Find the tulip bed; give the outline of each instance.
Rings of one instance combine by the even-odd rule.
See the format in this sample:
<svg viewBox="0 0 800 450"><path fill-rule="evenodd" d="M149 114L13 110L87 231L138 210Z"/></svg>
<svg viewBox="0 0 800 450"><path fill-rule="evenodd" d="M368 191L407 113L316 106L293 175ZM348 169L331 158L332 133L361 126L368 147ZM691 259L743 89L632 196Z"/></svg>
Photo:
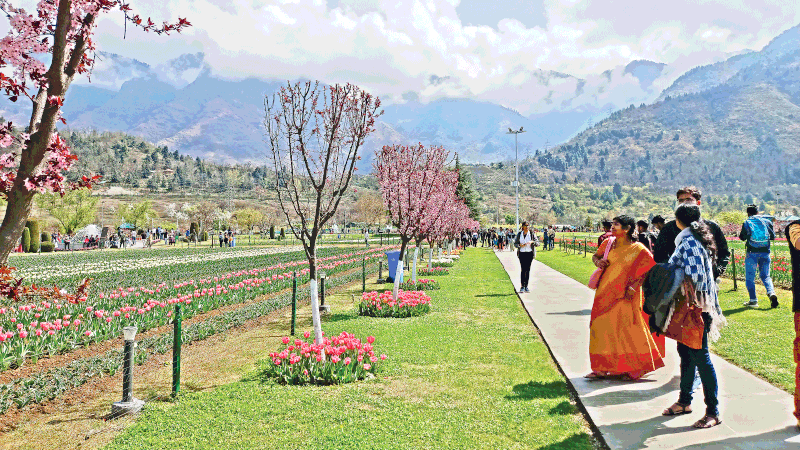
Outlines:
<svg viewBox="0 0 800 450"><path fill-rule="evenodd" d="M437 276L448 275L449 273L448 269L443 267L432 267L430 268L424 267L417 270L419 275L435 275Z"/></svg>
<svg viewBox="0 0 800 450"><path fill-rule="evenodd" d="M300 252L284 254L254 254L244 251L245 257L238 259L231 258L212 264L190 264L176 273L191 276L173 281L175 273L159 272L159 284L152 284L154 269L149 270L148 284L143 278L131 277L134 284L101 291L89 298L83 296L78 303L64 303L43 301L37 304L18 304L0 308L0 371L20 366L27 360L35 361L42 356L59 354L80 346L119 337L124 326L135 325L142 331L164 325L170 321L174 304L183 304L183 317L188 318L223 306L246 302L259 296L276 292L290 287L295 272L300 284L308 281L307 261ZM332 276L361 266L362 259L372 261L382 257L386 247L354 252L350 249L334 249L319 250L318 266Z"/></svg>
<svg viewBox="0 0 800 450"><path fill-rule="evenodd" d="M391 291L386 291L380 294L376 291L362 293L362 299L359 305L359 315L375 317L397 317L404 318L414 316L418 316L429 312L431 299L428 295L420 291L407 291L399 290L397 301L395 301Z"/></svg>
<svg viewBox="0 0 800 450"><path fill-rule="evenodd" d="M19 379L7 384L0 384L0 414L4 414L12 406L23 407L29 404L39 403L53 399L72 388L80 386L96 376L115 374L122 366L122 349L114 349L103 354L75 360L64 366L41 372L29 378ZM244 325L247 321L261 317L291 304L291 292L285 292L209 318L182 328L182 341L184 345L204 339L232 328ZM135 356L135 364L142 364L151 356L170 352L173 344L173 332L170 331L138 340ZM362 275L361 270L354 270L347 273L331 277L326 282L326 288L331 289L360 280ZM307 289L300 289L298 286L298 303L309 300ZM377 273L377 260L373 259L367 266L368 273Z"/></svg>
<svg viewBox="0 0 800 450"><path fill-rule="evenodd" d="M271 365L267 366L265 373L266 377L275 378L280 384L300 385L309 384L326 385L346 383L374 376L380 362L388 358L383 354L376 356L373 346L375 338L369 335L366 344L352 334L344 332L332 338L324 337L322 344L315 344L313 339L309 340L310 332L304 332L305 340L283 337L282 341L285 347L279 352L270 353Z"/></svg>
<svg viewBox="0 0 800 450"><path fill-rule="evenodd" d="M426 279L418 278L416 282L414 282L411 280L406 280L400 284L400 288L407 291L414 291L435 290L440 288L438 281L431 279Z"/></svg>

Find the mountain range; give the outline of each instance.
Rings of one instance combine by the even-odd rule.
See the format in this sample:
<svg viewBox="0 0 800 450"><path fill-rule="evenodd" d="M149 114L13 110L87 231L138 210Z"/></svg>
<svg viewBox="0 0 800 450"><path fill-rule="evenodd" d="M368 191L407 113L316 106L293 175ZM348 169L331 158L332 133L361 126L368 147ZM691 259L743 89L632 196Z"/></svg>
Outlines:
<svg viewBox="0 0 800 450"><path fill-rule="evenodd" d="M264 96L271 94L287 81L254 79L230 80L216 77L204 61L203 53L186 54L165 64L154 66L119 55L100 52L89 80L77 80L67 93L63 111L70 130L120 131L140 137L156 145L222 163L263 162L267 150L263 140ZM368 169L373 151L385 144L418 142L441 145L457 152L462 161L469 163L500 161L515 157L514 139L506 133L507 129L522 127L529 132L520 135L518 148L521 158L536 149L562 142L619 107L654 100L661 92L658 86L674 75L668 65L647 61L634 61L592 77L580 78L558 72L541 70L530 74L530 85L546 93L543 101L528 116L493 102L471 98L442 98L422 102L416 93L408 91L401 102L384 103L384 113L366 145L361 165ZM30 106L22 101L12 103L3 98L0 102L0 113L5 119L27 124ZM431 77L430 83L448 83L447 77Z"/></svg>
<svg viewBox="0 0 800 450"><path fill-rule="evenodd" d="M673 189L677 186L694 184L714 193L741 196L772 197L777 196L794 204L800 203L800 191L796 188L800 178L800 152L797 143L800 138L800 28L795 27L777 37L760 51L737 55L723 62L696 68L680 77L653 104L629 107L618 111L564 143L527 161L521 172L532 178L550 182L581 180L598 184L618 183L631 186L651 185L661 189Z"/></svg>

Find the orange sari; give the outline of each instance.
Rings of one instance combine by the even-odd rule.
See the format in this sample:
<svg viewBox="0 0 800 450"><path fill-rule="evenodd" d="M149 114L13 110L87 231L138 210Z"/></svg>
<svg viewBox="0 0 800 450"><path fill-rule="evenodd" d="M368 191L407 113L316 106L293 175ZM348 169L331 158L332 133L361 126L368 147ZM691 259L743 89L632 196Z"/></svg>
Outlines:
<svg viewBox="0 0 800 450"><path fill-rule="evenodd" d="M649 332L648 317L642 310L644 298L641 286L644 276L655 264L652 254L640 243L636 242L625 246L614 245L608 256L609 264L604 273L597 288L591 313L589 350L592 372L606 372L611 375L634 374L638 377L664 366L662 356L665 352L665 340L663 335L656 338ZM608 239L598 249L596 255L602 259ZM625 299L625 294L630 286L636 287L637 291Z"/></svg>

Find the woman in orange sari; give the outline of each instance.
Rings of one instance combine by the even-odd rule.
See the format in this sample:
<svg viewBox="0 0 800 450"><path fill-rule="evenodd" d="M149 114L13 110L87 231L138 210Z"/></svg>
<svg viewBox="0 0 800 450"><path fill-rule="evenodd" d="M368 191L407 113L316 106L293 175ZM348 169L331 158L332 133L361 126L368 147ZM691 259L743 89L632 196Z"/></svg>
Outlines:
<svg viewBox="0 0 800 450"><path fill-rule="evenodd" d="M590 340L589 349L592 372L586 378L604 378L608 376L620 376L624 380L635 380L652 371L664 366L662 359L665 349L665 341L662 335L656 340L649 331L648 316L642 311L643 299L642 285L646 274L655 264L652 254L633 237L635 230L635 219L624 215L613 218L612 227L613 243L606 239L592 258L597 267L605 269L596 292L590 320ZM602 259L607 245L612 245L607 261Z"/></svg>

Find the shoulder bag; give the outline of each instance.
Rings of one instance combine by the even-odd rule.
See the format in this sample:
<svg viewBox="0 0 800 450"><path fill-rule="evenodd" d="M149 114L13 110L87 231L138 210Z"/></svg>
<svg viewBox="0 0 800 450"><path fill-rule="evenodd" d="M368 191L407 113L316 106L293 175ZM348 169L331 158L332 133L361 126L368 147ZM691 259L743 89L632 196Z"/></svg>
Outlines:
<svg viewBox="0 0 800 450"><path fill-rule="evenodd" d="M597 268L591 276L588 285L589 288L594 289L598 289L600 280L605 270L604 268ZM611 249L615 242L615 238L612 237L607 238L607 243L602 260L607 262L609 253Z"/></svg>

